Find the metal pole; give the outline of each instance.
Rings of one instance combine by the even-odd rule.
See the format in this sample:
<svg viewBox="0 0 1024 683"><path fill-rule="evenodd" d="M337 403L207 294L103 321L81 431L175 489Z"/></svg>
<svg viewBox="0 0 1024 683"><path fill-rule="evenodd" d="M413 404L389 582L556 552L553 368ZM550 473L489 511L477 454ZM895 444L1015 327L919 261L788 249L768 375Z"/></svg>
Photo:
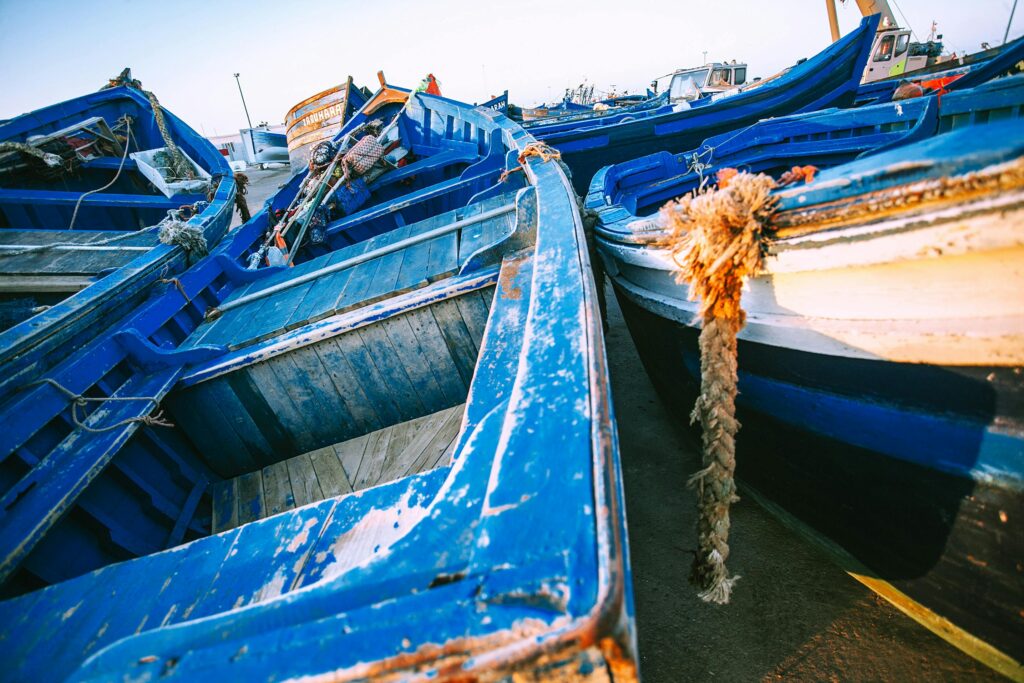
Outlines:
<svg viewBox="0 0 1024 683"><path fill-rule="evenodd" d="M252 147L253 155L253 161L255 164L256 158L256 152L252 129L252 125L251 121L240 83L239 77L240 73L234 73L234 74L246 116L250 133L250 143Z"/></svg>
<svg viewBox="0 0 1024 683"><path fill-rule="evenodd" d="M1007 41L1008 36L1012 23L1015 11L1017 4L1017 0L1014 0L1004 36L1003 43L1005 45Z"/></svg>

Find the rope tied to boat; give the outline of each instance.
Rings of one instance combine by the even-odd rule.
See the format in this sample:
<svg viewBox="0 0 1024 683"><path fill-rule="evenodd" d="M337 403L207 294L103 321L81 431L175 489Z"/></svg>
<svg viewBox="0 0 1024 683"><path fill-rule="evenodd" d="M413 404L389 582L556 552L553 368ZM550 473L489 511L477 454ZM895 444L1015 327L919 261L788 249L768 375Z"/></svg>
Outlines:
<svg viewBox="0 0 1024 683"><path fill-rule="evenodd" d="M244 173L239 171L234 173L234 178L236 183L237 189L235 197L235 206L243 223L247 222L251 219L251 215L245 195L247 195L250 178Z"/></svg>
<svg viewBox="0 0 1024 683"><path fill-rule="evenodd" d="M105 89L124 86L132 88L142 93L149 101L153 112L154 118L168 154L170 170L176 178L189 180L193 180L197 177L191 164L184 154L177 146L169 132L162 107L154 93L143 88L140 80L131 78L131 68L125 68L117 77L110 79L107 85L101 89Z"/></svg>
<svg viewBox="0 0 1024 683"><path fill-rule="evenodd" d="M544 163L552 160L561 161L561 152L549 146L542 142L536 141L527 144L517 158L519 166L503 171L499 177L498 182L501 183L506 181L508 177L514 173L524 171L526 160L532 156L539 156Z"/></svg>
<svg viewBox="0 0 1024 683"><path fill-rule="evenodd" d="M195 256L201 258L208 254L208 246L203 231L200 227L187 223L191 218L205 210L209 206L207 202L201 200L192 205L186 205L176 209L168 210L167 215L158 226L158 239L162 244L181 246L186 252L189 257Z"/></svg>
<svg viewBox="0 0 1024 683"><path fill-rule="evenodd" d="M717 189L704 189L665 205L661 210L662 223L670 230L665 243L679 269L676 279L689 285L689 300L699 300L698 315L702 322L699 343L701 355L701 388L690 419L702 427L702 469L691 476L687 486L696 489L698 502L698 545L689 580L699 588L702 600L725 605L739 576L730 576L726 567L729 551L730 504L738 501L735 483L735 438L740 426L735 416L735 399L737 392L737 334L746 321L740 302L744 280L758 272L763 264L762 244L776 203L770 192L777 185L771 177L722 169Z"/></svg>
<svg viewBox="0 0 1024 683"><path fill-rule="evenodd" d="M90 397L79 394L68 388L51 378L44 378L29 385L48 384L66 396L71 401L71 418L76 427L91 433L101 433L113 430L130 424L137 423L149 426L174 427L173 423L169 422L164 418L163 411L159 409L159 399L155 397ZM157 409L156 415L146 415L125 419L113 424L100 427L94 427L84 424L80 411L85 409L90 403L125 402L144 401L152 402ZM90 417L85 414L84 419Z"/></svg>

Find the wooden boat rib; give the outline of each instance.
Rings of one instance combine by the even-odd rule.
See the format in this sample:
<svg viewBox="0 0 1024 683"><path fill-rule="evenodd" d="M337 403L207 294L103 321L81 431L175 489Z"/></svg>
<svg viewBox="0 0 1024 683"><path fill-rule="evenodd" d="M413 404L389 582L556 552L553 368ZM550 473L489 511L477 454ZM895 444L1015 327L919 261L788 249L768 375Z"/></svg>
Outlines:
<svg viewBox="0 0 1024 683"><path fill-rule="evenodd" d="M157 239L160 222L182 206L197 207L192 219L184 214L183 222L202 233L208 245L214 245L226 233L231 217L236 186L230 168L214 147L166 109L162 110L170 137L207 180L171 186L167 196L140 170L138 153L165 147L148 98L136 89L124 86L109 88L29 113L0 124L0 142L28 142L62 154L72 169L57 174L38 170L41 165L15 151L0 156L0 300L6 312L0 327L11 327L0 334L0 366L4 367L1 395L11 387L32 380L59 358L69 340L81 345L103 328L103 322L117 317L142 299L159 278L171 276L186 266L190 258L181 246L163 244ZM127 145L124 118L129 116Z"/></svg>
<svg viewBox="0 0 1024 683"><path fill-rule="evenodd" d="M753 88L695 101L687 108L677 108L670 112L636 112L629 120L614 118L593 120L593 125L564 131L546 132L543 126L530 130L534 136L560 151L563 159L572 170L574 186L579 194L586 194L590 180L600 167L661 151L676 152L693 148L709 137L751 125L764 118L851 104L858 87L861 73L870 51L879 16L875 15L863 20L859 28L831 45L814 57L796 65L782 75L759 83Z"/></svg>
<svg viewBox="0 0 1024 683"><path fill-rule="evenodd" d="M16 461L26 474L6 491L0 531L8 593L51 581L53 585L0 603L3 658L19 668L13 675L95 680L152 675L190 680L266 676L269 656L280 679L325 674L337 679L447 675L456 669L467 677L562 673L585 680L636 680L636 671L618 460L596 298L575 198L559 165L529 154L535 139L496 113L416 92L393 121L413 160L369 182L369 200L343 217L331 217L320 244L288 245L298 253L295 268L246 269L278 207L289 205L302 180L295 179L209 258L119 322L115 338L98 340L72 356L49 376L78 392L157 397L175 427L130 424L98 435L68 425L68 399L50 386L34 387L0 409L7 480ZM102 404L85 419L93 428L153 410L152 404ZM83 550L66 559L70 544ZM122 557L106 555L118 543Z"/></svg>
<svg viewBox="0 0 1024 683"><path fill-rule="evenodd" d="M749 319L739 336L739 477L815 531L832 539L900 591L982 641L1000 670L1019 672L1023 651L1015 634L1023 597L1016 560L1024 551L1012 522L1022 514L1024 419L1020 399L1024 314L1019 297L1024 221L1021 116L1024 111L1024 76L941 97L762 122L733 141L720 163L777 174L803 159L829 167L810 184L778 191L779 205L764 274L751 280L742 300ZM699 183L680 157L663 155L604 169L597 175L587 204L601 214L598 246L651 379L679 416L689 414L699 377L696 306L674 280L671 256L656 244L662 235L656 221L646 217L667 194L686 192Z"/></svg>

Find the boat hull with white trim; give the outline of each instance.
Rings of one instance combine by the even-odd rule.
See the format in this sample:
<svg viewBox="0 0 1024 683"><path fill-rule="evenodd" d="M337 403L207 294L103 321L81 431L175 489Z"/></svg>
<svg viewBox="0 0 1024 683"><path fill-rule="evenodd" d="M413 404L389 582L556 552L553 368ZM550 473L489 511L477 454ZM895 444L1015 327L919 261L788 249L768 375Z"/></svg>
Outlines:
<svg viewBox="0 0 1024 683"><path fill-rule="evenodd" d="M54 386L41 386L0 410L6 462L21 458L28 442L43 461L69 461L59 472L37 465L4 493L13 504L0 523L8 592L44 581L54 585L0 603L0 654L15 676L91 680L154 675L181 681L328 676L335 680L457 676L475 679L563 676L577 680L637 680L636 659L618 457L599 316L578 207L565 174L522 129L495 112L416 92L379 136L353 118L339 142L365 151L369 133L389 152L397 141L406 164L390 166L366 184L369 199L344 215L331 203L322 236L305 242L289 230L329 173L293 181L204 261L122 321L118 336L83 349L49 377L80 394L154 397L173 427L122 422L153 409L153 403L102 404L80 421L93 429L121 424L106 436L72 428L67 441L56 443L72 402ZM293 268L267 266L267 235L295 256ZM332 186L346 193L366 177L353 173ZM111 564L117 547L139 558ZM67 559L68 538L85 551ZM117 366L116 376L97 376L102 366ZM63 565L39 560L60 551Z"/></svg>
<svg viewBox="0 0 1024 683"><path fill-rule="evenodd" d="M112 87L16 117L0 125L0 143L24 143L60 158L58 166L51 168L34 156L18 151L0 153L0 327L0 396L34 379L53 363L66 357L67 349L87 342L109 322L142 300L158 280L169 278L197 259L179 245L162 243L159 237L171 211L213 247L227 231L233 209L235 182L226 161L209 142L164 108L167 132L191 165L196 179L168 183L146 162L167 152L147 95L131 86Z"/></svg>
<svg viewBox="0 0 1024 683"><path fill-rule="evenodd" d="M825 170L811 184L776 191L780 201L763 274L750 280L742 302L748 321L739 335L738 478L816 532L835 541L870 572L949 622L984 642L961 638L984 661L1019 676L1022 653L1019 618L1024 602L1021 575L1024 462L1024 309L1020 295L1024 270L1024 148L1018 102L975 112L969 109L930 121L930 131L949 131ZM656 243L664 236L656 221L638 216L656 207L658 184L686 188L659 164L647 163L647 175L619 195L612 166L597 175L587 205L599 212L598 247L649 375L680 419L685 419L699 390L698 322L686 286L675 282L672 256ZM813 115L803 131L825 151L833 141ZM785 163L761 168L780 172L794 158L779 155ZM836 144L851 139L838 131ZM787 121L760 124L785 128Z"/></svg>

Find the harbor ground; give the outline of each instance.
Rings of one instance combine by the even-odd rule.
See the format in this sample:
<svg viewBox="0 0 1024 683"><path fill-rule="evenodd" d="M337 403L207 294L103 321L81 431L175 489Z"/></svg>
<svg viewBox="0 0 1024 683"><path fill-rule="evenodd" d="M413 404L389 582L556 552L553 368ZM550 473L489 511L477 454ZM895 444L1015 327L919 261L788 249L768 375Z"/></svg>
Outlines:
<svg viewBox="0 0 1024 683"><path fill-rule="evenodd" d="M608 286L609 331L606 337L624 475L641 672L645 683L716 680L739 681L787 679L824 681L1003 680L1000 676L940 639L851 578L814 544L796 534L741 492L741 500L732 510L730 571L741 576L728 606L710 605L699 600L686 579L696 541L696 508L693 493L685 488L686 477L699 468L699 445L692 435L670 418L645 373L612 292ZM248 205L253 214L290 176L288 168L249 169Z"/></svg>

